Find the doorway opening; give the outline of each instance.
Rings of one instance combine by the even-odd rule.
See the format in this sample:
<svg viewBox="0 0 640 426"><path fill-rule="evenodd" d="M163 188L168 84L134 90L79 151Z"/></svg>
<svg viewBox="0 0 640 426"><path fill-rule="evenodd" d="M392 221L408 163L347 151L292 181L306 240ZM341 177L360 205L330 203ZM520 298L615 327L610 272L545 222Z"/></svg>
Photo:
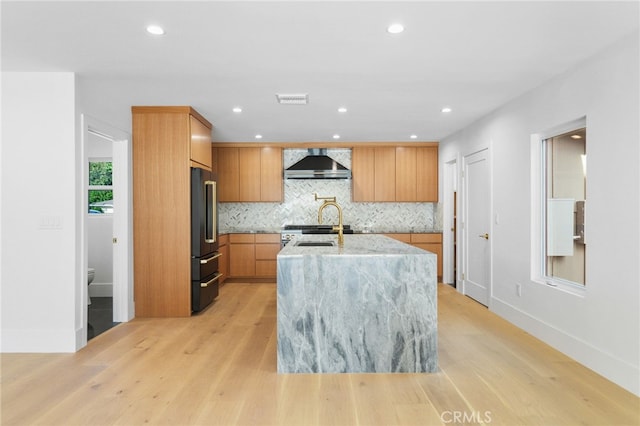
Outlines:
<svg viewBox="0 0 640 426"><path fill-rule="evenodd" d="M81 247L82 259L79 273L87 277L80 289L80 323L78 328L83 330L78 347L85 346L87 341L121 322L129 321L134 316L133 293L131 170L130 163L131 151L129 134L85 115L82 115L82 141L83 211L81 217Z"/></svg>

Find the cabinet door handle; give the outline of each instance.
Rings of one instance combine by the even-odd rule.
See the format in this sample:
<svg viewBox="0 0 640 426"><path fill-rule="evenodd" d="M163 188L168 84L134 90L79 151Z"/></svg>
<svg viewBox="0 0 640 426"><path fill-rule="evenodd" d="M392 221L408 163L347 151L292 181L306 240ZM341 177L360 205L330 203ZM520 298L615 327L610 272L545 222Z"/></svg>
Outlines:
<svg viewBox="0 0 640 426"><path fill-rule="evenodd" d="M489 238L489 234L487 233L483 233L485 234L480 234L479 237L482 238L486 239L487 241Z"/></svg>
<svg viewBox="0 0 640 426"><path fill-rule="evenodd" d="M211 261L215 259L216 259L222 255L220 252L215 252L215 254L211 257L206 259L202 259L200 260L200 264L206 264Z"/></svg>
<svg viewBox="0 0 640 426"><path fill-rule="evenodd" d="M218 273L216 276L207 282L205 283L201 283L201 288L205 288L209 286L211 284L219 279L222 275L221 273Z"/></svg>

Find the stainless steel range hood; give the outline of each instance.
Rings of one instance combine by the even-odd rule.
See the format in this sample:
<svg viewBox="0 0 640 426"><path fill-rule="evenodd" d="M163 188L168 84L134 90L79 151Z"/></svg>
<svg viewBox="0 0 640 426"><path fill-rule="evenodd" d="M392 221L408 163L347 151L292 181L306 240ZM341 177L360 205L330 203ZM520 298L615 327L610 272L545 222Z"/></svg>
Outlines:
<svg viewBox="0 0 640 426"><path fill-rule="evenodd" d="M309 154L301 160L284 170L284 178L289 179L351 179L351 171L333 159L327 156L325 147L320 149L309 149Z"/></svg>

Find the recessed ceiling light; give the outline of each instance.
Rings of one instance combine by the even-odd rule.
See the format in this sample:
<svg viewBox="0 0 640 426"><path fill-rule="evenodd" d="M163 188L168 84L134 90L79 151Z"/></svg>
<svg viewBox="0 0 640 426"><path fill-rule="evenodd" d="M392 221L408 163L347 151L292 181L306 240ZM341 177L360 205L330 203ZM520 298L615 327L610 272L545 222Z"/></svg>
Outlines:
<svg viewBox="0 0 640 426"><path fill-rule="evenodd" d="M333 139L340 139L340 135L338 134L334 134L333 137Z"/></svg>
<svg viewBox="0 0 640 426"><path fill-rule="evenodd" d="M240 107L234 107L233 110L233 112L238 113L242 112L242 108Z"/></svg>
<svg viewBox="0 0 640 426"><path fill-rule="evenodd" d="M570 136L572 137L570 138L575 139L582 139L582 136L578 134L574 134Z"/></svg>
<svg viewBox="0 0 640 426"><path fill-rule="evenodd" d="M164 35L165 33L164 29L161 27L157 25L148 25L146 29L147 32L153 35Z"/></svg>
<svg viewBox="0 0 640 426"><path fill-rule="evenodd" d="M347 112L347 108L345 107L340 107L339 109L338 107L338 112L343 113Z"/></svg>
<svg viewBox="0 0 640 426"><path fill-rule="evenodd" d="M396 34L400 33L404 31L404 26L400 24L396 23L389 26L388 25L387 31L392 34Z"/></svg>
<svg viewBox="0 0 640 426"><path fill-rule="evenodd" d="M413 134L411 135L410 136L411 139L416 139L417 137L417 135Z"/></svg>
<svg viewBox="0 0 640 426"><path fill-rule="evenodd" d="M449 107L443 107L441 110L441 112L446 113L448 113L452 111L453 110Z"/></svg>
<svg viewBox="0 0 640 426"><path fill-rule="evenodd" d="M260 134L256 134L255 137L255 139L262 139L263 136Z"/></svg>

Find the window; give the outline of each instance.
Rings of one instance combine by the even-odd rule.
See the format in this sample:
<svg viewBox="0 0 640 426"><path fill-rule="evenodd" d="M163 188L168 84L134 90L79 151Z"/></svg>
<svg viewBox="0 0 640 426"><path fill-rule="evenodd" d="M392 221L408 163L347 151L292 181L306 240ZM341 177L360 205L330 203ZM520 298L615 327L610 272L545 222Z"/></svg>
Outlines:
<svg viewBox="0 0 640 426"><path fill-rule="evenodd" d="M586 282L585 271L585 255L586 251L585 228L586 180L586 128L582 127L550 137L542 139L542 201L542 241L541 247L543 256L540 264L542 271L542 278L549 284L556 285L560 282L584 286Z"/></svg>
<svg viewBox="0 0 640 426"><path fill-rule="evenodd" d="M112 161L100 160L89 160L88 209L89 214L109 214L113 213L113 198L112 165Z"/></svg>

